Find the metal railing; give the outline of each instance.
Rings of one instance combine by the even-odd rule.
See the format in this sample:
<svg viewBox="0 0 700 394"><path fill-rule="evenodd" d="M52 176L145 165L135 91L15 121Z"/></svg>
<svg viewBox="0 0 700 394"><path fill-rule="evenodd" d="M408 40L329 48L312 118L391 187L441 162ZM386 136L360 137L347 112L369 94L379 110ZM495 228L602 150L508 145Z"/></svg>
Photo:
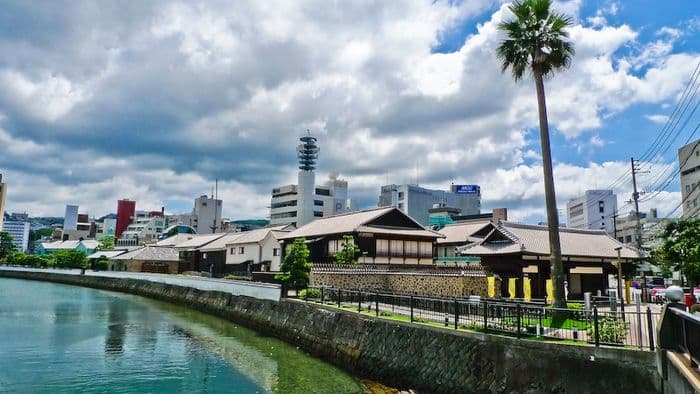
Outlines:
<svg viewBox="0 0 700 394"><path fill-rule="evenodd" d="M623 313L594 305L591 309L560 309L547 306L543 303L493 299L481 299L477 297L451 299L340 289L325 287L310 287L306 292L305 300L332 305L350 311L429 325L510 335L520 338L558 340L584 344L634 347L641 350L654 350L656 327L659 315L647 307L646 311L627 311Z"/></svg>
<svg viewBox="0 0 700 394"><path fill-rule="evenodd" d="M671 307L666 307L663 321L665 332L664 347L688 355L691 367L697 369L700 362L700 318L677 308Z"/></svg>

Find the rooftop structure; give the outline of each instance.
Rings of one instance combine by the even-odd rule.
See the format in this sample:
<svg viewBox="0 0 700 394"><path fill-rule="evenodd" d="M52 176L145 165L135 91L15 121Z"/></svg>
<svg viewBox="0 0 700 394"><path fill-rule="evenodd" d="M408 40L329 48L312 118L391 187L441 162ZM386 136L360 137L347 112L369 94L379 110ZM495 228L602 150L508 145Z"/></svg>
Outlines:
<svg viewBox="0 0 700 394"><path fill-rule="evenodd" d="M296 185L285 185L273 189L270 208L270 226L274 226L291 224L299 227L320 217L329 216L348 211L353 209L352 203L348 198L347 190L348 186L347 182L338 178L337 174L331 174L323 186L315 185L315 171L319 150L316 137L308 133L300 138L301 143L297 146L297 155L299 162L298 181Z"/></svg>

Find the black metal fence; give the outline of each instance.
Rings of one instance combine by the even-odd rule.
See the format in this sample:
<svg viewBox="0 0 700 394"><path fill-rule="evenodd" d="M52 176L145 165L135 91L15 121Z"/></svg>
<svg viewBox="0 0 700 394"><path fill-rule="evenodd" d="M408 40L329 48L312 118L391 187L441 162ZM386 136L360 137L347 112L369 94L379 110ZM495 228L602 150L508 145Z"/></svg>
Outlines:
<svg viewBox="0 0 700 394"><path fill-rule="evenodd" d="M382 317L449 328L506 334L521 338L554 340L601 345L634 347L641 350L654 350L656 329L659 313L647 308L641 312L614 311L604 306L594 306L590 309L559 309L546 306L541 300L533 303L520 300L481 299L477 297L451 299L381 293L320 287L307 289L304 299L308 301L330 304L346 310Z"/></svg>
<svg viewBox="0 0 700 394"><path fill-rule="evenodd" d="M697 369L700 362L700 319L684 311L674 308L667 308L667 312L664 318L664 324L669 324L670 330L668 330L670 337L665 338L669 344L673 344L672 349L689 355L690 366Z"/></svg>

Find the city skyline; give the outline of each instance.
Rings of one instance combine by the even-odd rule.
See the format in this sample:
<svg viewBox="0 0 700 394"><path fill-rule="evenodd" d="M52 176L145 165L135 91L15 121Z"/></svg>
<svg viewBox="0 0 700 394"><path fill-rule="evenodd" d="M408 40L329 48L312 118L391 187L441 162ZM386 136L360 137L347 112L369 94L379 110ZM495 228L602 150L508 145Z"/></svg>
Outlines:
<svg viewBox="0 0 700 394"><path fill-rule="evenodd" d="M284 9L242 3L234 10L208 3L197 7L171 3L127 4L16 4L7 8L8 18L0 48L17 56L0 60L0 78L7 88L0 95L0 141L6 149L0 159L0 171L8 185L7 212L29 212L34 216L61 216L65 205L75 203L94 216L115 212L118 198L131 198L144 210L189 211L194 198L210 191L217 177L225 218L267 217L271 189L277 185L293 183L296 177L295 141L308 128L318 137L323 150L319 158L317 179L336 171L351 184L348 191L360 209L375 206L381 185L410 183L445 190L452 183L481 185L483 210L505 206L511 219L534 222L544 219L544 204L534 90L530 80L515 84L508 74L502 75L494 51L500 36L495 25L504 18L504 6L494 1L377 4L384 10L342 3L330 12L312 3L286 4ZM556 7L576 19L570 35L577 52L571 68L547 84L559 209L588 189L604 189L629 168L629 157L645 153L680 99L699 59L697 36L700 22L686 4L659 5L649 1L642 12L621 2L559 2ZM656 177L677 165L677 142L673 148L641 164L653 172L638 179L643 189L654 185ZM639 210L657 207L662 218L680 202L679 182L675 180ZM619 207L631 195L631 183L615 188Z"/></svg>

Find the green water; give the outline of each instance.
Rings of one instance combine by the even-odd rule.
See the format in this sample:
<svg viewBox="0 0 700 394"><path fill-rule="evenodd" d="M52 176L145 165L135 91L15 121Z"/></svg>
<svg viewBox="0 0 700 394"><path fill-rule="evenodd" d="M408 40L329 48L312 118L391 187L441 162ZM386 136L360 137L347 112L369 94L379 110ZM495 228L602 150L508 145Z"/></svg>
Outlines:
<svg viewBox="0 0 700 394"><path fill-rule="evenodd" d="M265 336L226 321L188 309L135 296L51 283L0 278L0 392L65 393L81 392L142 393L226 392L241 393L356 393L363 392L358 380L342 371L276 339Z"/></svg>

